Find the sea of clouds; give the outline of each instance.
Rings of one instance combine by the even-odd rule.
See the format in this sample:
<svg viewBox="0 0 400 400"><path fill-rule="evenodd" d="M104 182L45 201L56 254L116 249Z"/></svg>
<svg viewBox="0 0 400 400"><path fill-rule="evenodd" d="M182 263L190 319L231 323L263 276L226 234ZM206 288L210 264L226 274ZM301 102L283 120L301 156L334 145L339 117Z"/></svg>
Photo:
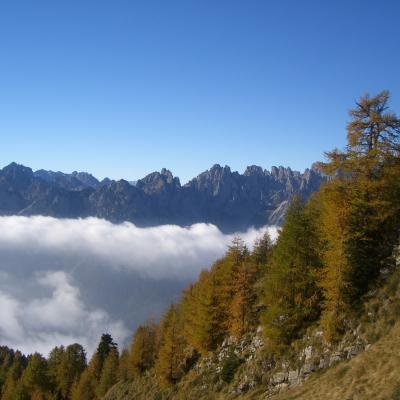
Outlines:
<svg viewBox="0 0 400 400"><path fill-rule="evenodd" d="M45 355L56 345L78 342L85 346L89 355L94 349L102 332L110 332L118 343L126 344L136 326L149 317L157 318L169 303L177 300L182 289L191 281L195 280L200 270L211 265L216 259L224 254L234 235L223 234L215 225L201 223L186 227L168 225L146 228L140 228L130 223L114 224L104 220L92 218L74 220L37 216L32 217L10 216L0 218L0 344L19 349L26 353L38 351ZM266 227L259 229L250 229L240 235L249 247L267 230L274 240L278 233L277 227Z"/></svg>

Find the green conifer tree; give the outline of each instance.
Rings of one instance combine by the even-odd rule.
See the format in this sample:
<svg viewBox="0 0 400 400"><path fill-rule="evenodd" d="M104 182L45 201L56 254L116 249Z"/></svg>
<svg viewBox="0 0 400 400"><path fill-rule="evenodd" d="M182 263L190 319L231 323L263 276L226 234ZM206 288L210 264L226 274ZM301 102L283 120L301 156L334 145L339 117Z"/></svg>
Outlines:
<svg viewBox="0 0 400 400"><path fill-rule="evenodd" d="M43 356L38 353L36 353L28 357L28 363L26 368L23 373L22 380L24 386L28 391L32 397L34 396L37 398L42 397L49 392L49 386L47 364L46 360Z"/></svg>
<svg viewBox="0 0 400 400"><path fill-rule="evenodd" d="M108 354L104 362L99 382L97 388L97 394L99 398L105 395L110 388L117 383L118 378L119 356L117 349L112 349Z"/></svg>
<svg viewBox="0 0 400 400"><path fill-rule="evenodd" d="M288 210L283 228L272 253L265 281L264 296L265 310L263 315L264 329L267 340L267 346L273 351L284 351L294 339L300 337L306 327L319 317L320 290L317 285L317 274L321 266L320 258L318 254L319 242L313 222L299 198L294 198Z"/></svg>

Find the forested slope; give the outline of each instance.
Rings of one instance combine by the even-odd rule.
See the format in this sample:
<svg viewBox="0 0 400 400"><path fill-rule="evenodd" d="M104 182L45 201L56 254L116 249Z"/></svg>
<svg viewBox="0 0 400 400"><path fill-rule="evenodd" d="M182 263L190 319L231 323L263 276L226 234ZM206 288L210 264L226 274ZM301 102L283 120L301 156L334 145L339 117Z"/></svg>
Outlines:
<svg viewBox="0 0 400 400"><path fill-rule="evenodd" d="M318 328L311 329L301 341L297 342L296 350L297 360L288 359L284 368L280 365L273 367L263 364L267 358L263 348L258 346L257 334L247 340L242 340L236 343L226 343L211 357L203 359L196 370L189 374L176 386L167 390L158 385L156 377L152 374L137 376L131 381L121 382L112 388L105 398L106 400L183 399L197 399L201 400L222 399L226 400L241 399L261 399L270 398L274 400L364 399L395 400L400 399L400 380L398 374L400 366L400 284L400 273L398 271L384 279L380 288L369 293L366 297L361 312L348 324L354 326L354 332L349 332L340 342L332 343L318 340ZM243 361L238 366L232 363L232 351ZM226 382L230 365L234 374L231 381Z"/></svg>

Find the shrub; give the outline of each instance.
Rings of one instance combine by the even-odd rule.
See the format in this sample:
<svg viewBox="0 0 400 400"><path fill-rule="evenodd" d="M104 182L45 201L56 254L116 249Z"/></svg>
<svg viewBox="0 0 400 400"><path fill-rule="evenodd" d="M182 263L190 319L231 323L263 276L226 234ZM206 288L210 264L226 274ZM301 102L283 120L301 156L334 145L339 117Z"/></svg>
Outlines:
<svg viewBox="0 0 400 400"><path fill-rule="evenodd" d="M225 361L222 367L221 374L221 378L224 382L229 383L231 382L236 372L236 371L241 364L242 360L234 354L231 354Z"/></svg>
<svg viewBox="0 0 400 400"><path fill-rule="evenodd" d="M398 385L394 391L392 396L392 400L400 400L400 385Z"/></svg>

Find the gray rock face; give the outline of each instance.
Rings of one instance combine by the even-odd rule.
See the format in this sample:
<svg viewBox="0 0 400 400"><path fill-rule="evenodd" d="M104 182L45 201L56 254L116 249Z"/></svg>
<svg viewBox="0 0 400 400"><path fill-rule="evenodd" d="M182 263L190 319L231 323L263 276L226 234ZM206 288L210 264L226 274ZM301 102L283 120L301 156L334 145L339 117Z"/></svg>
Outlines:
<svg viewBox="0 0 400 400"><path fill-rule="evenodd" d="M88 215L88 197L92 190L87 188L82 188L78 190L67 189L62 185L43 179L36 177L31 169L14 163L0 170L0 215L45 215L69 218L74 218Z"/></svg>
<svg viewBox="0 0 400 400"><path fill-rule="evenodd" d="M79 181L83 185L86 187L90 187L95 189L99 186L100 182L92 175L86 172L81 172L73 171L71 175Z"/></svg>
<svg viewBox="0 0 400 400"><path fill-rule="evenodd" d="M239 368L235 372L234 378L229 389L231 393L240 394L263 383L265 389L264 398L271 398L278 393L301 384L313 373L319 370L324 369L340 361L353 358L358 354L368 349L368 346L360 336L358 331L349 330L340 342L333 343L325 341L322 331L315 330L306 334L297 344L297 351L287 359L268 355L266 351L261 327L255 332L248 334L240 339L227 336L214 356L207 356L206 360L201 357L195 368L197 374L207 373L207 379L211 370L216 375L212 378L216 381L220 375L226 361L233 354L242 361Z"/></svg>
<svg viewBox="0 0 400 400"><path fill-rule="evenodd" d="M225 232L241 231L253 226L258 227L268 224L281 224L288 206L292 197L297 194L305 198L318 189L322 181L326 179L314 167L302 173L283 167L273 167L270 172L258 166L249 166L243 174L232 172L229 166L223 167L217 164L182 186L179 179L166 169L152 173L132 184L126 180L114 181L107 178L100 182L90 174L76 171L71 174L41 170L34 172L29 168L13 163L0 170L0 215L34 215L38 214L59 217L81 217L94 216L107 219L113 222L130 221L140 226L150 226L162 224L176 224L184 226L199 222L213 223Z"/></svg>
<svg viewBox="0 0 400 400"><path fill-rule="evenodd" d="M34 172L34 177L38 178L47 182L63 188L69 190L81 190L85 188L91 188L95 189L101 184L98 180L90 174L85 172L79 172L75 171L70 174L66 174L62 172L49 171L41 169Z"/></svg>

